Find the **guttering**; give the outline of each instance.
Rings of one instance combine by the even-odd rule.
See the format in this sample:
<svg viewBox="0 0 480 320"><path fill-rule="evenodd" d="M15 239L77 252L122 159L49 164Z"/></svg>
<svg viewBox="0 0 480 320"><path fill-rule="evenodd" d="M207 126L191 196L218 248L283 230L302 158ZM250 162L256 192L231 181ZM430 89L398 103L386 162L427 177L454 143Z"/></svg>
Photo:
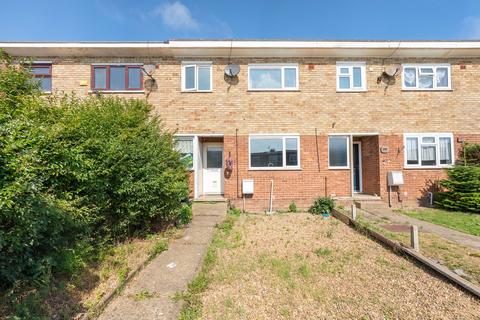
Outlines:
<svg viewBox="0 0 480 320"><path fill-rule="evenodd" d="M10 54L17 56L103 56L126 57L157 56L194 57L225 57L230 55L234 57L370 57L388 58L405 57L447 58L462 57L480 57L480 41L334 41L260 40L173 40L162 42L0 42L0 47Z"/></svg>

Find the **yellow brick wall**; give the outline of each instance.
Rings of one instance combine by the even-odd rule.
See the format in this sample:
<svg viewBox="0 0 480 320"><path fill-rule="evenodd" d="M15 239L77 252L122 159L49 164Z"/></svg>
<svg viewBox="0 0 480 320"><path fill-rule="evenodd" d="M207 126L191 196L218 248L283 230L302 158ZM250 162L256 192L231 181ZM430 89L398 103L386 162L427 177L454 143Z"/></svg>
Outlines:
<svg viewBox="0 0 480 320"><path fill-rule="evenodd" d="M159 89L150 94L147 100L155 106L155 112L161 116L168 128L183 133L214 133L233 134L238 127L240 134L269 132L286 133L314 134L317 127L319 135L337 132L377 132L381 133L428 132L480 133L480 103L480 59L449 59L445 60L425 59L386 60L376 59L341 59L341 61L365 61L367 65L367 93L336 93L336 59L331 58L271 59L231 59L241 65L238 84L230 86L224 81L223 69L229 60L222 58L217 59L147 58L57 58L53 57L53 90L58 92L75 93L81 96L87 95L90 89L91 63L136 62L159 65L154 74ZM452 63L452 91L402 91L400 76L396 84L385 90L385 85L375 82L385 66L411 62L428 63ZM248 92L247 87L247 64L252 63L276 63L280 62L299 63L300 90L296 92ZM213 93L181 92L181 60L213 61ZM145 94L119 94L127 97L146 98ZM80 86L81 79L87 81L88 86ZM459 68L463 64L467 69ZM308 68L311 63L314 69Z"/></svg>

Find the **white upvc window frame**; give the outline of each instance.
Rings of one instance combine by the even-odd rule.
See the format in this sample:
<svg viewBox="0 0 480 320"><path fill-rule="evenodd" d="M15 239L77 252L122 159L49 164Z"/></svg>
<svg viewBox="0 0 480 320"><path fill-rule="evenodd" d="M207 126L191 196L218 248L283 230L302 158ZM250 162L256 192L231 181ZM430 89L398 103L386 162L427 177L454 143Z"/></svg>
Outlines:
<svg viewBox="0 0 480 320"><path fill-rule="evenodd" d="M452 90L451 63L435 63L431 64L419 63L413 63L411 64L402 64L402 90L405 91L448 91ZM422 72L419 70L423 68L431 68L434 70L433 75L433 88L423 88L419 87L419 76ZM415 68L416 72L415 74L416 78L416 87L409 87L405 85L405 74L404 70L407 68ZM447 68L448 87L437 87L437 68Z"/></svg>
<svg viewBox="0 0 480 320"><path fill-rule="evenodd" d="M454 138L452 133L404 133L404 169L435 169L452 167L455 163L455 153ZM450 145L451 151L451 164L440 164L440 138L449 138L451 143ZM407 164L407 138L417 138L417 152L418 164ZM422 165L422 161L421 154L422 146L435 145L435 155L436 165ZM426 137L435 137L435 143L426 143L422 142L422 138Z"/></svg>
<svg viewBox="0 0 480 320"><path fill-rule="evenodd" d="M336 64L336 90L339 92L363 92L367 91L366 67L366 62L344 61L338 61ZM353 68L360 68L361 72L361 87L354 87L353 84L354 83L353 78ZM350 80L350 88L340 88L340 78L348 76ZM349 71L348 74L341 74L341 68L348 68Z"/></svg>
<svg viewBox="0 0 480 320"><path fill-rule="evenodd" d="M256 171L269 171L301 170L301 157L300 134L250 134L248 144L248 158L249 170ZM282 139L282 159L283 167L251 167L251 141L256 139ZM286 166L286 139L297 139L297 166Z"/></svg>
<svg viewBox="0 0 480 320"><path fill-rule="evenodd" d="M248 90L251 91L299 91L299 67L298 63L283 63L273 64L249 64L247 69L248 85ZM251 83L250 72L253 69L281 69L281 82L282 88L253 88ZM285 87L285 69L296 69L296 87Z"/></svg>
<svg viewBox="0 0 480 320"><path fill-rule="evenodd" d="M328 136L327 145L328 164L328 168L334 170L339 170L350 169L350 156L351 140L351 136L349 135L332 134ZM333 137L337 138L339 137L346 138L347 152L347 165L345 166L331 166L330 163L330 138L335 138Z"/></svg>
<svg viewBox="0 0 480 320"><path fill-rule="evenodd" d="M194 148L195 142L195 136L193 135L174 135L174 142L175 148L177 152L181 153L179 149L177 144L179 140L187 141L191 141L192 145L192 163L190 167L187 167L187 170L190 171L194 171L194 167L195 167L194 163L195 153L195 146Z"/></svg>
<svg viewBox="0 0 480 320"><path fill-rule="evenodd" d="M211 61L183 61L181 64L181 92L213 92L213 69ZM204 68L209 66L210 72L210 90L204 90L198 89L198 80L199 68ZM195 84L194 88L186 88L186 68L193 67L195 68Z"/></svg>

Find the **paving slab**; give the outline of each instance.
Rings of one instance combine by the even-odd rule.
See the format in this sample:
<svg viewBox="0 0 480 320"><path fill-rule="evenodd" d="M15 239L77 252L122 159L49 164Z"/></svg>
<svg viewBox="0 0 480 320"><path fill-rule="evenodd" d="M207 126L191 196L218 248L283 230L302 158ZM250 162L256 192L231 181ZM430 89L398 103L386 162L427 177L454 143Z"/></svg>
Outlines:
<svg viewBox="0 0 480 320"><path fill-rule="evenodd" d="M161 254L149 263L105 309L98 319L109 319L128 320L133 319L137 320L146 319L177 319L180 311L181 305L172 299L175 293L186 290L188 285L199 271L208 246L212 238L215 226L223 220L226 214L227 206L224 202L217 203L193 203L193 220L186 230L182 238L171 241L169 245L169 249ZM135 299L135 294L147 291L150 296L142 299Z"/></svg>

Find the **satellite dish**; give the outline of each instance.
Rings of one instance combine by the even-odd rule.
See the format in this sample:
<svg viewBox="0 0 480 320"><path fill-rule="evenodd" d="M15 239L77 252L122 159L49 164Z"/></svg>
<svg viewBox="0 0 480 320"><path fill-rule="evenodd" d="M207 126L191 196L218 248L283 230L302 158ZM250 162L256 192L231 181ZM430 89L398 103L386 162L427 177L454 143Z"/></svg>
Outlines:
<svg viewBox="0 0 480 320"><path fill-rule="evenodd" d="M393 77L394 77L400 73L401 67L397 65L398 66L393 66L388 68L384 71L388 76Z"/></svg>
<svg viewBox="0 0 480 320"><path fill-rule="evenodd" d="M234 77L238 75L240 71L240 66L237 64L230 64L226 66L224 70L225 74L230 77Z"/></svg>
<svg viewBox="0 0 480 320"><path fill-rule="evenodd" d="M158 87L156 80L153 78L147 78L144 82L144 88L148 91L150 92L155 90L159 88Z"/></svg>

